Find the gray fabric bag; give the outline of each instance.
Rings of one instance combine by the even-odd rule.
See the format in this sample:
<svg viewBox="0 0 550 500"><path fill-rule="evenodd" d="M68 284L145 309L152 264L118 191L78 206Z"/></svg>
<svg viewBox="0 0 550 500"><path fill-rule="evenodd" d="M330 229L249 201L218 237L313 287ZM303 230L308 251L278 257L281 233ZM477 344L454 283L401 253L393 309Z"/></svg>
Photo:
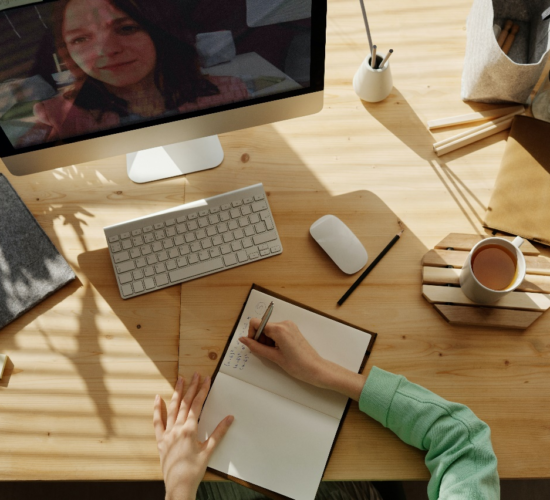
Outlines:
<svg viewBox="0 0 550 500"><path fill-rule="evenodd" d="M467 20L467 42L465 60L463 71L461 96L463 100L492 103L505 102L526 103L544 68L550 48L549 31L550 18L543 20L542 14L550 5L550 0L475 0ZM495 24L503 27L506 20L511 20L520 27L510 51L507 56L498 45L493 28Z"/></svg>

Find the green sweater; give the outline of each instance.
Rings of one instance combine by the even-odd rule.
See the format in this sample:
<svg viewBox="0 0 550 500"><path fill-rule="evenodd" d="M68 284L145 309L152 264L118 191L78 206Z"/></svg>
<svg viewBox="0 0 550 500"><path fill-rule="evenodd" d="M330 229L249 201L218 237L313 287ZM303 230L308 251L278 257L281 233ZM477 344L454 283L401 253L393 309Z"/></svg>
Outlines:
<svg viewBox="0 0 550 500"><path fill-rule="evenodd" d="M405 378L373 367L363 388L359 402L359 409L391 430L401 439L408 444L427 451L425 462L432 476L428 485L428 499L483 500L500 499L500 487L497 469L497 460L492 448L489 427L483 422L466 406L448 401L420 386L410 382Z"/></svg>

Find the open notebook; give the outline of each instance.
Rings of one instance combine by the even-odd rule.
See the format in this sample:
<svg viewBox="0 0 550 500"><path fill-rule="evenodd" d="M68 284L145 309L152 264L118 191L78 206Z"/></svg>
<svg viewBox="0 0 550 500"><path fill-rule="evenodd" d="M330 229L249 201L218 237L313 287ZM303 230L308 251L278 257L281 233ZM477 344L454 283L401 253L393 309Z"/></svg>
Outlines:
<svg viewBox="0 0 550 500"><path fill-rule="evenodd" d="M237 338L247 335L249 318L262 316L268 304L273 301L275 306L269 322L290 320L297 324L304 336L321 356L356 372L362 369L376 335L289 301L264 289L254 286L251 291L227 345L202 413L199 425L199 439L206 439L224 417L230 414L235 415L235 421L211 458L209 468L291 498L301 500L314 499L343 416L348 404L348 398L335 392L317 388L292 378L272 362L255 356Z"/></svg>

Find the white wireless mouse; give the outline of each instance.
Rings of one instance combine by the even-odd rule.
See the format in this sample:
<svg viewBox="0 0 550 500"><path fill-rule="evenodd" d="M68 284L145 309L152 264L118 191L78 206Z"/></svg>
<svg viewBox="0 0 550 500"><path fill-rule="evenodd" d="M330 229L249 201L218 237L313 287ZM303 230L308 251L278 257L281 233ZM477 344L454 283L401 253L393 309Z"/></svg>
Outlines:
<svg viewBox="0 0 550 500"><path fill-rule="evenodd" d="M334 215L325 215L313 223L310 229L310 234L327 254L344 273L353 274L360 270L368 262L368 255L366 250L354 233L349 229L347 225Z"/></svg>

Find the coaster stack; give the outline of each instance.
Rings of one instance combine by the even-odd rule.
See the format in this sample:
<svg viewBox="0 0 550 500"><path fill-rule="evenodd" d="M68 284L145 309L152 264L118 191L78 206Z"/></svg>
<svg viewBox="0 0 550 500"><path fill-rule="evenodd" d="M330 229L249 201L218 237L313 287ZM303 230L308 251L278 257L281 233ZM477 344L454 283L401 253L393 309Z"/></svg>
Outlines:
<svg viewBox="0 0 550 500"><path fill-rule="evenodd" d="M526 279L517 289L490 306L481 306L473 302L462 293L459 283L460 273L470 251L476 243L489 236L452 233L446 237L422 258L422 292L425 299L434 305L435 309L451 324L517 329L526 329L550 307L550 259L540 255L539 251L526 240L520 248L525 257L527 270ZM499 236L512 241L514 237Z"/></svg>

